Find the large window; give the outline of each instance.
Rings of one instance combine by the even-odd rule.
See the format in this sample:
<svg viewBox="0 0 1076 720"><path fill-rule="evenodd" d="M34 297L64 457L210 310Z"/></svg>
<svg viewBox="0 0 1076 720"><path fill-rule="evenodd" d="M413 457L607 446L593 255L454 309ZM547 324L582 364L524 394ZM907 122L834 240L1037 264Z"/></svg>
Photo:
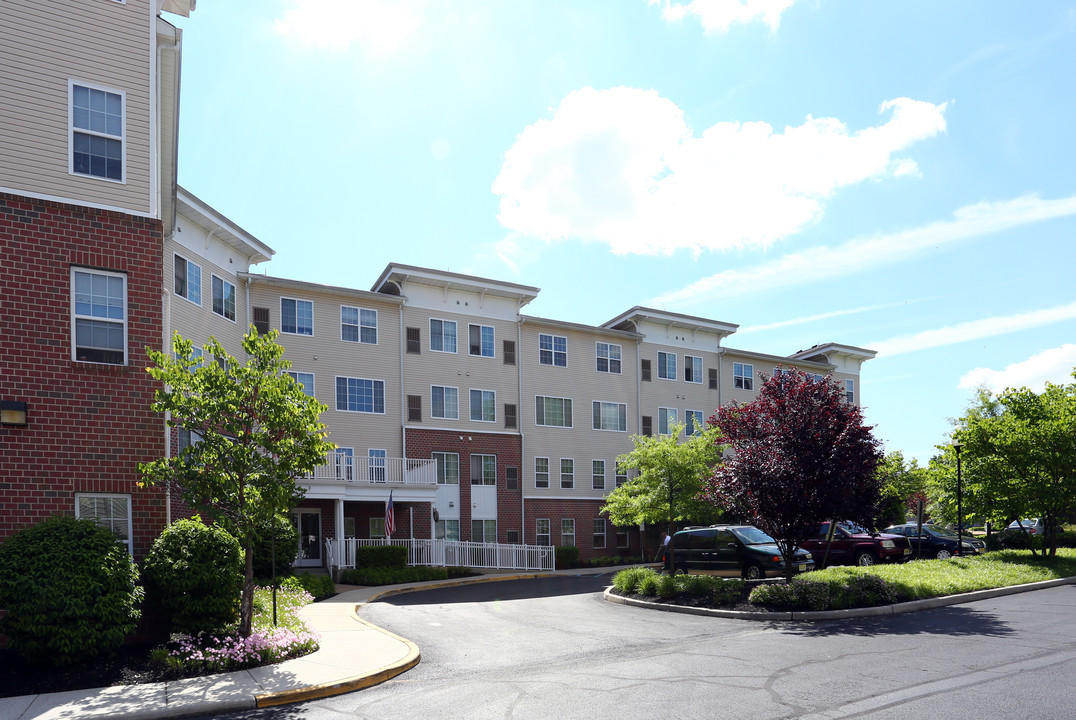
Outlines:
<svg viewBox="0 0 1076 720"><path fill-rule="evenodd" d="M676 380L676 371L677 357L675 353L670 353L659 351L657 355L657 373L659 378L671 380Z"/></svg>
<svg viewBox="0 0 1076 720"><path fill-rule="evenodd" d="M606 522L604 518L594 518L593 521L592 546L596 549L601 549L606 547Z"/></svg>
<svg viewBox="0 0 1076 720"><path fill-rule="evenodd" d="M458 400L458 388L445 386L431 386L431 413L433 418L448 419L459 419Z"/></svg>
<svg viewBox="0 0 1076 720"><path fill-rule="evenodd" d="M213 274L212 279L212 312L234 322L236 318L236 290L235 285Z"/></svg>
<svg viewBox="0 0 1076 720"><path fill-rule="evenodd" d="M566 367L566 337L547 334L539 334L539 358L540 364L562 367Z"/></svg>
<svg viewBox="0 0 1076 720"><path fill-rule="evenodd" d="M294 380L301 386L304 393L310 397L314 397L314 375L311 373L307 373L291 371L286 371L286 374Z"/></svg>
<svg viewBox="0 0 1076 720"><path fill-rule="evenodd" d="M702 433L706 429L702 411L690 410L685 411L686 435L693 435Z"/></svg>
<svg viewBox="0 0 1076 720"><path fill-rule="evenodd" d="M497 531L496 520L472 520L472 535L471 542L492 543L497 543Z"/></svg>
<svg viewBox="0 0 1076 720"><path fill-rule="evenodd" d="M471 470L471 485L477 485L496 486L496 455L490 454L473 454L470 456Z"/></svg>
<svg viewBox="0 0 1076 720"><path fill-rule="evenodd" d="M174 293L197 305L201 305L201 270L200 266L178 255L174 255Z"/></svg>
<svg viewBox="0 0 1076 720"><path fill-rule="evenodd" d="M596 459L592 461L592 489L605 489L605 461Z"/></svg>
<svg viewBox="0 0 1076 720"><path fill-rule="evenodd" d="M568 458L561 458L560 463L561 489L567 489L574 488L574 459Z"/></svg>
<svg viewBox="0 0 1076 720"><path fill-rule="evenodd" d="M566 398L536 396L536 425L543 426L564 427L569 428L573 427L572 412L572 399Z"/></svg>
<svg viewBox="0 0 1076 720"><path fill-rule="evenodd" d="M73 360L80 361L127 365L126 338L127 334L126 291L126 275L122 274L77 268L72 268L73 330Z"/></svg>
<svg viewBox="0 0 1076 720"><path fill-rule="evenodd" d="M593 409L593 428L597 430L604 430L626 432L626 404L620 403L594 401L592 405Z"/></svg>
<svg viewBox="0 0 1076 720"><path fill-rule="evenodd" d="M125 182L125 159L124 136L125 96L122 92L112 92L102 89L71 83L69 87L71 100L70 121L70 172L120 182Z"/></svg>
<svg viewBox="0 0 1076 720"><path fill-rule="evenodd" d="M453 541L459 541L459 519L453 520L437 520L435 526L435 535L436 539L441 539Z"/></svg>
<svg viewBox="0 0 1076 720"><path fill-rule="evenodd" d="M281 298L281 332L286 333L313 336L313 306L311 301Z"/></svg>
<svg viewBox="0 0 1076 720"><path fill-rule="evenodd" d="M668 435L672 426L677 422L677 410L674 408L659 408L658 425L658 433L662 435Z"/></svg>
<svg viewBox="0 0 1076 720"><path fill-rule="evenodd" d="M387 459L387 451L383 449L368 449L368 478L370 482L382 483L386 482Z"/></svg>
<svg viewBox="0 0 1076 720"><path fill-rule="evenodd" d="M469 395L470 417L471 421L492 422L496 421L495 413L496 403L495 392L490 390L481 390L471 389Z"/></svg>
<svg viewBox="0 0 1076 720"><path fill-rule="evenodd" d="M439 352L456 353L457 349L456 321L430 319L430 340L431 350Z"/></svg>
<svg viewBox="0 0 1076 720"><path fill-rule="evenodd" d="M535 457L535 488L549 488L549 458L545 457Z"/></svg>
<svg viewBox="0 0 1076 720"><path fill-rule="evenodd" d="M384 414L385 410L384 397L384 382L380 380L375 380L359 378L336 377L336 409L340 411L372 413Z"/></svg>
<svg viewBox="0 0 1076 720"><path fill-rule="evenodd" d="M562 518L561 525L561 546L570 546L575 545L575 522L573 518Z"/></svg>
<svg viewBox="0 0 1076 720"><path fill-rule="evenodd" d="M353 448L347 447L337 447L334 452L335 474L337 479L345 480L351 482L354 478L354 452Z"/></svg>
<svg viewBox="0 0 1076 720"><path fill-rule="evenodd" d="M129 553L133 554L131 515L131 499L129 495L106 494L84 494L76 493L75 502L76 517L93 520L96 524L109 529L116 535L116 539L127 548Z"/></svg>
<svg viewBox="0 0 1076 720"><path fill-rule="evenodd" d="M368 344L377 344L377 310L345 306L341 306L341 339L344 341Z"/></svg>
<svg viewBox="0 0 1076 720"><path fill-rule="evenodd" d="M697 356L685 355L685 381L702 384L703 380L703 371L702 358Z"/></svg>
<svg viewBox="0 0 1076 720"><path fill-rule="evenodd" d="M459 485L459 454L452 452L433 452L432 456L436 463L437 483L440 485Z"/></svg>
<svg viewBox="0 0 1076 720"><path fill-rule="evenodd" d="M742 363L734 363L734 386L736 389L753 390L753 365Z"/></svg>
<svg viewBox="0 0 1076 720"><path fill-rule="evenodd" d="M469 325L469 341L468 346L470 355L489 357L495 357L495 337L494 328L490 326L478 325Z"/></svg>
<svg viewBox="0 0 1076 720"><path fill-rule="evenodd" d="M535 542L538 546L547 546L551 545L551 537L550 520L547 518L536 518Z"/></svg>
<svg viewBox="0 0 1076 720"><path fill-rule="evenodd" d="M621 345L599 342L596 345L596 355L597 371L616 374L621 374Z"/></svg>

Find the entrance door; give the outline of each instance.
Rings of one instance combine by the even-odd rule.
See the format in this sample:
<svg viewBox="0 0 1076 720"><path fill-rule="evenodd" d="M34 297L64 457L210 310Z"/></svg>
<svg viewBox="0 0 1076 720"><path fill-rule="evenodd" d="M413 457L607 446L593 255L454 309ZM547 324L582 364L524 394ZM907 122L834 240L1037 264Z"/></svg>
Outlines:
<svg viewBox="0 0 1076 720"><path fill-rule="evenodd" d="M299 532L299 543L298 554L295 565L299 567L318 567L322 565L322 549L321 514L320 510L298 509L291 513Z"/></svg>

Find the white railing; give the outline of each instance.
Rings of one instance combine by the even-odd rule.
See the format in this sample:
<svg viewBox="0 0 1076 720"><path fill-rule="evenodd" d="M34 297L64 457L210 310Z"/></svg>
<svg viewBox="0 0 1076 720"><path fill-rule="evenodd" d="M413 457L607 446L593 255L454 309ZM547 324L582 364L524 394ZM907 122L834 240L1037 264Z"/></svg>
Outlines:
<svg viewBox="0 0 1076 720"><path fill-rule="evenodd" d="M381 484L436 485L436 462L429 459L356 457L334 452L305 479L333 480L345 483L372 484Z"/></svg>
<svg viewBox="0 0 1076 720"><path fill-rule="evenodd" d="M347 538L342 541L338 566L334 546L338 543L331 539L326 540L328 565L343 568L356 568L357 548L361 546L384 545L402 546L408 548L408 565L456 566L485 569L555 570L555 547L496 543L486 543L421 539L363 539Z"/></svg>

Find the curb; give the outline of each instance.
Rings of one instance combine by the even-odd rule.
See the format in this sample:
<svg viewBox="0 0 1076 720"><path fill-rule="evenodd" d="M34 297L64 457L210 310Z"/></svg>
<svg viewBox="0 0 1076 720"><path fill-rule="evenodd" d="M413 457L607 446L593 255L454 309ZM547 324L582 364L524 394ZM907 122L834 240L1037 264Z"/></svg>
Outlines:
<svg viewBox="0 0 1076 720"><path fill-rule="evenodd" d="M1070 577L1012 586L975 591L967 593L916 600L884 606L821 611L752 612L693 607L651 602L612 594L612 585L604 591L603 598L609 602L655 610L733 619L764 621L813 621L896 615L1016 594L1065 585L1076 584L1076 577Z"/></svg>

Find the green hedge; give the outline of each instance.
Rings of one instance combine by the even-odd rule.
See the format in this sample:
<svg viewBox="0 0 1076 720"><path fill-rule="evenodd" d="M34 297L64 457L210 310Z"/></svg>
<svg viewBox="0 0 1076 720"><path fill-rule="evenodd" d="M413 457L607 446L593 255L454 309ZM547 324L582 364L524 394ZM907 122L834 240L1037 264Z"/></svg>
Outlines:
<svg viewBox="0 0 1076 720"><path fill-rule="evenodd" d="M447 579L449 575L447 568L440 568L420 566L405 567L365 567L340 571L340 583L348 585L376 586Z"/></svg>
<svg viewBox="0 0 1076 720"><path fill-rule="evenodd" d="M406 547L389 545L377 545L373 546L361 546L357 548L356 563L357 567L369 569L374 568L403 568L407 567L408 551Z"/></svg>
<svg viewBox="0 0 1076 720"><path fill-rule="evenodd" d="M297 585L314 597L316 601L336 594L336 590L335 585L330 577L326 575L314 575L307 572L299 575L291 576L285 578L286 584L291 585Z"/></svg>
<svg viewBox="0 0 1076 720"><path fill-rule="evenodd" d="M834 579L820 580L796 577L789 583L770 583L758 585L750 592L749 601L773 611L796 610L832 610L893 604L897 601L897 593L894 587L882 578L872 574L859 574Z"/></svg>
<svg viewBox="0 0 1076 720"><path fill-rule="evenodd" d="M564 545L555 547L555 560L557 569L566 569L574 567L579 562L580 551L578 547L573 545Z"/></svg>

